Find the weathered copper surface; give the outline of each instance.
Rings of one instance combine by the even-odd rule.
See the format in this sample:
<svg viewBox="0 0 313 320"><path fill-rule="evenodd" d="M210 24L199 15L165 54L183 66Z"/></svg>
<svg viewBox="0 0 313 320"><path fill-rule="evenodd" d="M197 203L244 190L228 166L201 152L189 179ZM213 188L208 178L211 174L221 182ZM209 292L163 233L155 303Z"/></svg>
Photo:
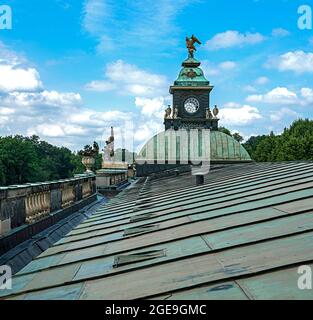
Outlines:
<svg viewBox="0 0 313 320"><path fill-rule="evenodd" d="M13 291L0 291L1 296L12 299L134 299L138 298L187 299L313 299L313 292L297 289L297 267L303 264L313 264L313 162L254 164L217 167L206 177L204 186L196 186L194 177L189 174L168 177L141 179L99 209L96 213L73 230L65 237L30 263L13 278Z"/></svg>

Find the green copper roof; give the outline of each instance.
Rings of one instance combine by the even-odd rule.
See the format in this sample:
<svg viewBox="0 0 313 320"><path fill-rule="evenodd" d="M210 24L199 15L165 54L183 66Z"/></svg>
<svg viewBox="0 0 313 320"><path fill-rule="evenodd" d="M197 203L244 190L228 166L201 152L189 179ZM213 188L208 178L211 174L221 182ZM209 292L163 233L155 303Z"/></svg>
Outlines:
<svg viewBox="0 0 313 320"><path fill-rule="evenodd" d="M199 67L201 63L197 60L194 58L189 58L184 61L182 65L183 67L180 72L178 79L175 81L174 86L210 86L210 83L205 77L202 69Z"/></svg>
<svg viewBox="0 0 313 320"><path fill-rule="evenodd" d="M248 153L241 144L232 137L220 131L200 130L190 130L192 131L182 130L178 131L168 130L169 131L162 132L155 136L146 143L138 155L138 159L142 161L154 161L158 160L163 161L177 161L182 162L187 160L192 161L196 159L201 161L222 162L231 162L252 161ZM191 137L192 133L196 132L196 136Z"/></svg>
<svg viewBox="0 0 313 320"><path fill-rule="evenodd" d="M195 186L195 177L188 173L142 178L100 207L62 239L44 252L12 278L12 290L0 290L0 298L24 300L45 299L101 300L144 299L184 300L201 299L279 299L313 299L313 290L299 290L297 283L299 279L298 267L304 265L313 266L313 162L296 162L292 163L256 163L213 166L202 186Z"/></svg>

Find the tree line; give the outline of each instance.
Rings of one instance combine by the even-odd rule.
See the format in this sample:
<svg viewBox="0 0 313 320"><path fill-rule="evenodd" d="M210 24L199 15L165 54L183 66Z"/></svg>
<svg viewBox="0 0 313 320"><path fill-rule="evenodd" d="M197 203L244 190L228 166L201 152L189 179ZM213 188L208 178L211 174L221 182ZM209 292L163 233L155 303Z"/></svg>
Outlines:
<svg viewBox="0 0 313 320"><path fill-rule="evenodd" d="M250 137L243 145L250 155L253 160L259 162L297 161L306 161L313 160L313 121L308 119L300 119L293 122L289 128L285 128L281 134L276 135L272 132L268 135L254 136Z"/></svg>
<svg viewBox="0 0 313 320"><path fill-rule="evenodd" d="M44 181L50 181L72 177L74 174L83 173L85 169L81 162L82 158L82 152L73 152L67 148L54 146L42 140L37 136L25 137L18 135L14 136L0 137L0 186L5 186L15 184ZM261 162L291 161L304 160L313 160L313 121L308 119L301 119L292 123L289 128L285 128L282 134L276 135L272 132L268 135L254 136L250 137L243 145L254 161ZM221 127L219 130L234 137L238 142L242 142L243 138L237 133L232 134L227 128ZM102 157L99 153L96 158L95 170L101 168ZM128 160L131 164L133 155Z"/></svg>
<svg viewBox="0 0 313 320"><path fill-rule="evenodd" d="M50 181L68 178L77 173L83 173L85 169L81 161L81 155L72 151L67 148L54 146L42 140L37 136L25 137L17 135L15 136L0 137L0 185L5 186L15 184L20 184L32 182L46 181ZM99 167L99 160L97 164Z"/></svg>

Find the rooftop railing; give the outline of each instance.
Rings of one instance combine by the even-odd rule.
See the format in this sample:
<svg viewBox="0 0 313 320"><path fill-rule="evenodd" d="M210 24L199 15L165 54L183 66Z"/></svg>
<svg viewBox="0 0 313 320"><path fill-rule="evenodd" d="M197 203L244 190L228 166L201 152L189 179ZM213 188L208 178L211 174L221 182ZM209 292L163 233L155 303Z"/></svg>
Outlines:
<svg viewBox="0 0 313 320"><path fill-rule="evenodd" d="M33 224L50 216L60 211L71 207L80 202L96 194L96 177L92 174L77 175L73 178L49 182L37 183L32 183L21 185L16 185L5 187L0 187L0 237L7 234L12 230L26 224Z"/></svg>

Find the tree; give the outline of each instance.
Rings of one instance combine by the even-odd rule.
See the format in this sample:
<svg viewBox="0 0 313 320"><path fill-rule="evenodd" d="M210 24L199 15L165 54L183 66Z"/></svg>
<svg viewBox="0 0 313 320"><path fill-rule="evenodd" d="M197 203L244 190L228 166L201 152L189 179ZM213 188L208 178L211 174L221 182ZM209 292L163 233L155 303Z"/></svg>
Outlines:
<svg viewBox="0 0 313 320"><path fill-rule="evenodd" d="M252 137L243 145L249 153L252 159L256 161L298 161L305 160L303 161L313 160L313 121L308 119L300 119L293 122L289 128L285 128L282 134L275 136L272 131L268 136L263 135L263 136Z"/></svg>
<svg viewBox="0 0 313 320"><path fill-rule="evenodd" d="M232 135L234 139L240 143L245 139L237 132L236 132Z"/></svg>
<svg viewBox="0 0 313 320"><path fill-rule="evenodd" d="M280 161L306 160L313 160L313 121L307 119L303 120L298 120L292 123L289 129L285 129L281 136L281 143L280 147L278 151L277 158Z"/></svg>
<svg viewBox="0 0 313 320"><path fill-rule="evenodd" d="M263 139L261 141L257 146L255 151L254 154L254 160L260 162L271 162L276 161L277 157L277 149L279 146L279 141L280 139L277 135L276 137L272 131L271 134Z"/></svg>
<svg viewBox="0 0 313 320"><path fill-rule="evenodd" d="M228 129L224 127L219 127L218 131L219 129L219 131L224 133L230 136L232 136L232 135L229 129Z"/></svg>
<svg viewBox="0 0 313 320"><path fill-rule="evenodd" d="M243 145L244 147L247 151L252 159L256 158L254 156L257 147L260 143L260 142L266 138L266 136L264 135L260 136L253 136L248 139Z"/></svg>
<svg viewBox="0 0 313 320"><path fill-rule="evenodd" d="M236 131L233 135L230 130L224 127L219 127L219 131L224 133L232 137L237 141L240 143L244 140L242 136L237 132Z"/></svg>
<svg viewBox="0 0 313 320"><path fill-rule="evenodd" d="M37 169L39 165L39 159L36 153L35 146L27 139L21 136L17 136L13 137L9 136L10 137L0 138L0 160L2 164L3 171L4 177L4 184L8 185L11 184L20 184L26 182L34 182L39 178Z"/></svg>
<svg viewBox="0 0 313 320"><path fill-rule="evenodd" d="M84 173L84 168L81 162L81 157L67 148L54 146L42 140L37 136L26 137L16 136L0 137L0 185L4 185L21 184L29 182L49 181L72 177L75 173Z"/></svg>

